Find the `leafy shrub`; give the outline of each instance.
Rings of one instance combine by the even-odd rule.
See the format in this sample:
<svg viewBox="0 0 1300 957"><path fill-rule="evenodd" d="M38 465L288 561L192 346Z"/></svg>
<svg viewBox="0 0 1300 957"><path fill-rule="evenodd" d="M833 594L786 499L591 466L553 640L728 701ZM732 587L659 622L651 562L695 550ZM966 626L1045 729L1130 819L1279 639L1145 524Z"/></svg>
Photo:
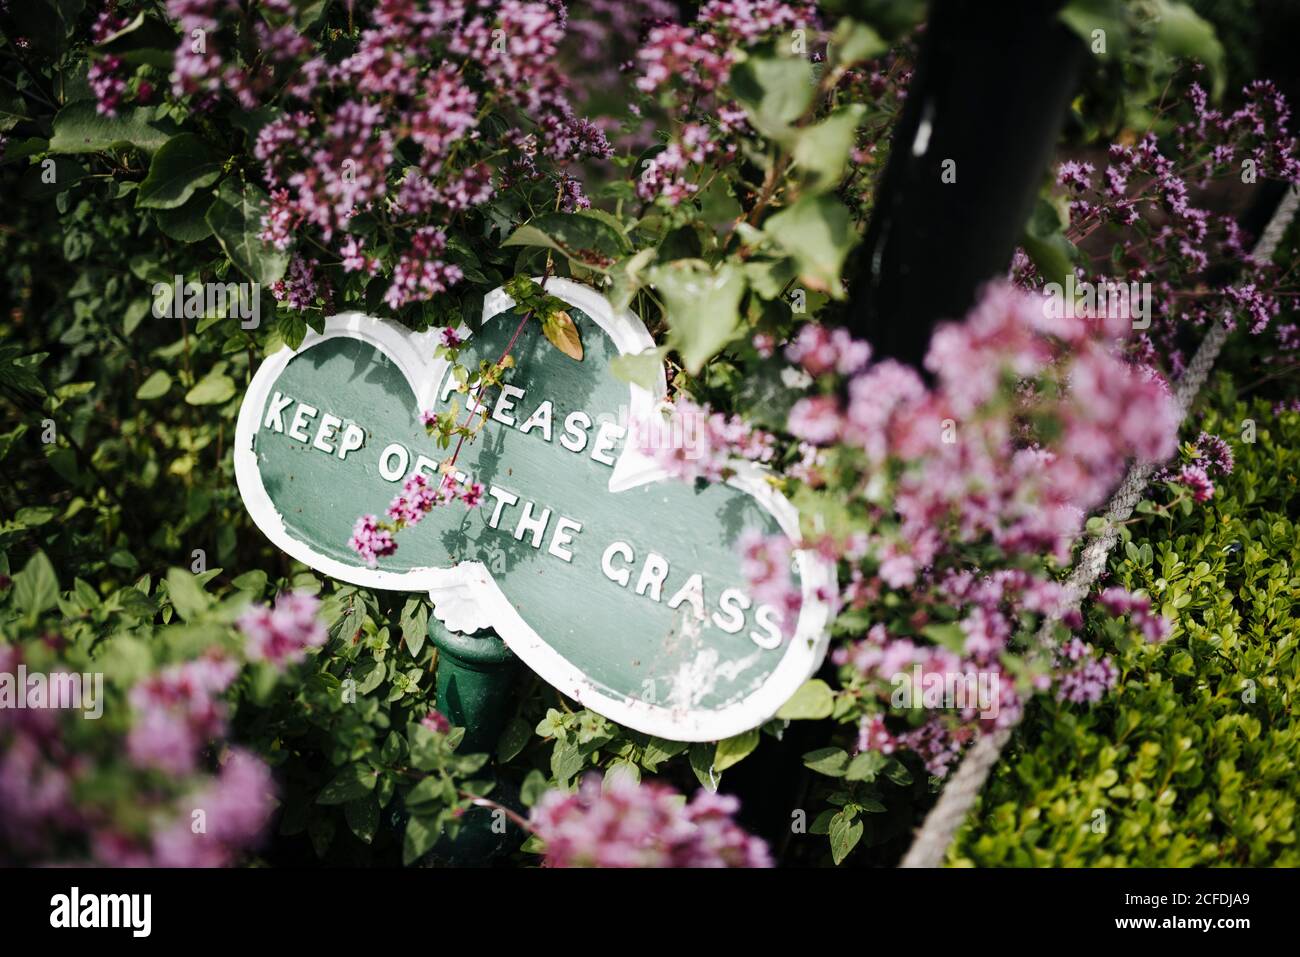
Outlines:
<svg viewBox="0 0 1300 957"><path fill-rule="evenodd" d="M1300 790L1300 727L1296 702L1300 687L1300 584L1296 569L1300 554L1300 414L1287 412L1275 417L1267 401L1240 402L1224 377L1202 427L1230 438L1237 465L1208 504L1164 510L1147 501L1110 562L1114 584L1145 590L1174 625L1170 639L1160 644L1147 644L1117 621L1100 628L1121 672L1114 695L1088 708L1039 700L1014 747L1005 754L949 856L954 864L1037 866L1297 865L1295 799Z"/></svg>

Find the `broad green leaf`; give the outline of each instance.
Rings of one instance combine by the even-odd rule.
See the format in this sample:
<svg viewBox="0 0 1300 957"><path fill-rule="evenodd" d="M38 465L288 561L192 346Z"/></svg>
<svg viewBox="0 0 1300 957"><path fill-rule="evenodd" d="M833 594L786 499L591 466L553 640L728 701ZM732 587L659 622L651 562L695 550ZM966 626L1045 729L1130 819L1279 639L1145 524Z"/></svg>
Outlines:
<svg viewBox="0 0 1300 957"><path fill-rule="evenodd" d="M812 679L805 682L776 713L776 718L788 720L817 720L829 717L832 713L834 702L834 694L828 685L820 679Z"/></svg>
<svg viewBox="0 0 1300 957"><path fill-rule="evenodd" d="M234 179L228 177L223 183L214 202L207 212L206 220L229 259L242 273L267 288L283 277L288 263L288 254L263 243L259 237L262 230L261 220L266 204L265 194L253 184L243 184L242 189Z"/></svg>
<svg viewBox="0 0 1300 957"><path fill-rule="evenodd" d="M95 100L86 99L65 105L54 118L49 150L53 153L94 153L116 148L132 146L151 153L161 148L177 129L172 121L155 119L155 109L143 107L123 110L115 118L99 115Z"/></svg>
<svg viewBox="0 0 1300 957"><path fill-rule="evenodd" d="M672 344L681 355L684 365L691 374L698 373L705 363L736 336L740 323L739 304L745 289L745 278L740 268L726 263L716 269L699 260L683 260L655 267L650 277L666 308Z"/></svg>
<svg viewBox="0 0 1300 957"><path fill-rule="evenodd" d="M191 198L196 190L214 184L221 175L222 162L201 138L191 133L182 133L170 139L154 154L148 174L137 191L137 205L144 208L174 209L182 206Z"/></svg>
<svg viewBox="0 0 1300 957"><path fill-rule="evenodd" d="M793 205L770 217L764 226L764 233L785 249L797 264L800 280L813 290L825 292L838 300L844 295L839 275L845 258L858 239L847 209L834 195L822 194L802 198Z"/></svg>

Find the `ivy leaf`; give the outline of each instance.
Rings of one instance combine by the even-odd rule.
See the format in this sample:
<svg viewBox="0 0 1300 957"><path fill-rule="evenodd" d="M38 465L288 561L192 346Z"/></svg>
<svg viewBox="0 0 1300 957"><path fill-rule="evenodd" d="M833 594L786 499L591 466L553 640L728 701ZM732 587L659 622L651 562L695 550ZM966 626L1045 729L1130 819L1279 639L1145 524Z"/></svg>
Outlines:
<svg viewBox="0 0 1300 957"><path fill-rule="evenodd" d="M793 150L794 165L807 177L807 189L813 191L829 190L839 183L856 140L856 131L866 111L864 104L851 104L834 111L823 120L800 131Z"/></svg>
<svg viewBox="0 0 1300 957"><path fill-rule="evenodd" d="M832 714L834 702L834 693L826 683L819 679L812 679L805 682L777 712L775 717L787 720L817 720L827 718Z"/></svg>
<svg viewBox="0 0 1300 957"><path fill-rule="evenodd" d="M666 347L659 347L634 354L619 355L610 361L610 369L612 374L621 381L639 386L651 392L657 391L663 372L663 359L667 352Z"/></svg>
<svg viewBox="0 0 1300 957"><path fill-rule="evenodd" d="M182 133L168 140L153 156L148 174L137 191L137 205L144 208L171 209L182 206L193 194L196 189L212 185L221 176L222 164L199 136L191 133Z"/></svg>
<svg viewBox="0 0 1300 957"><path fill-rule="evenodd" d="M122 147L135 147L149 153L159 150L176 131L176 125L169 120L156 120L153 108L142 107L120 111L114 118L99 114L95 99L83 99L64 106L54 118L49 153L94 153Z"/></svg>
<svg viewBox="0 0 1300 957"><path fill-rule="evenodd" d="M783 56L751 56L736 66L731 73L731 86L737 100L744 106L752 126L769 138L780 140L787 138L792 132L791 125L805 114L812 103L817 86L813 84L810 63L801 57Z"/></svg>
<svg viewBox="0 0 1300 957"><path fill-rule="evenodd" d="M576 361L581 361L584 354L580 336L577 327L570 315L565 310L553 310L545 315L542 321L542 331L547 340L561 352Z"/></svg>
<svg viewBox="0 0 1300 957"><path fill-rule="evenodd" d="M849 251L858 239L847 209L833 194L804 196L793 205L770 217L764 226L764 233L786 250L796 263L801 281L814 290L824 292L837 299L845 298L840 279L840 270Z"/></svg>
<svg viewBox="0 0 1300 957"><path fill-rule="evenodd" d="M848 855L861 839L864 829L863 824L857 819L856 814L851 814L846 810L841 810L830 820L829 835L833 861L838 866Z"/></svg>
<svg viewBox="0 0 1300 957"><path fill-rule="evenodd" d="M746 285L744 274L740 268L727 263L715 268L700 260L681 260L654 268L650 278L664 302L673 342L688 372L695 374L736 335L740 320L738 307Z"/></svg>
<svg viewBox="0 0 1300 957"><path fill-rule="evenodd" d="M888 49L888 45L872 27L845 17L840 21L829 43L829 53L833 63L839 66L847 66L877 57Z"/></svg>
<svg viewBox="0 0 1300 957"><path fill-rule="evenodd" d="M255 185L244 183L241 188L232 178L227 178L223 183L214 202L207 212L206 220L230 261L249 278L268 287L282 278L288 264L288 254L263 243L260 238L262 214L267 202L265 194Z"/></svg>

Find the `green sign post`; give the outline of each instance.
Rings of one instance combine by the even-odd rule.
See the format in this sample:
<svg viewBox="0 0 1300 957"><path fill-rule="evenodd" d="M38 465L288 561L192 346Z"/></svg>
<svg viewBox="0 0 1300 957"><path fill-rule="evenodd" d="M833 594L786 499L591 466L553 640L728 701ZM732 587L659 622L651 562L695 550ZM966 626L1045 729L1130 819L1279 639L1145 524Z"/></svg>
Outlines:
<svg viewBox="0 0 1300 957"><path fill-rule="evenodd" d="M550 279L545 289L568 304L585 350L578 362L547 343L535 323L526 324L510 352L516 361L500 388L474 398L488 416L485 427L463 450L455 468L487 489L480 506L442 505L398 535L399 550L369 568L347 545L354 520L363 513L381 514L409 475L421 470L437 481L437 455L419 413L465 403L445 360L433 358L439 330L423 333L354 313L330 317L323 334L310 333L297 350L283 350L267 360L255 375L240 411L235 450L238 485L252 517L277 546L325 574L363 586L429 594L437 618L452 635L498 634L519 659L564 693L605 716L644 732L682 741L715 740L743 732L769 719L819 664L824 654L835 570L811 552L796 551L794 571L804 599L794 623L750 595L737 544L746 530L798 536L798 515L756 468L738 462L736 477L724 483L690 485L673 479L626 440L632 418L653 415L667 392L662 373L654 390L621 382L610 372L610 359L654 347L642 323L589 288L567 280ZM472 370L499 357L519 325L519 312L503 290L486 296L483 323L461 348L460 362Z"/></svg>

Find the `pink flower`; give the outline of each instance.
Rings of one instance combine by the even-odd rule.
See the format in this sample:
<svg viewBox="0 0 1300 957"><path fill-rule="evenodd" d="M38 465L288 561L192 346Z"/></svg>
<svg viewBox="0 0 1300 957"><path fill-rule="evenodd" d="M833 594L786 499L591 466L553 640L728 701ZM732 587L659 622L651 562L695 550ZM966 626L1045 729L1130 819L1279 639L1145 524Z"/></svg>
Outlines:
<svg viewBox="0 0 1300 957"><path fill-rule="evenodd" d="M700 791L690 803L682 803L677 792L656 782L639 784L623 775L602 781L598 775L589 774L574 793L553 790L543 795L534 808L530 819L539 837L545 842L547 867L770 867L773 863L763 841L744 832L731 820L740 805L735 797Z"/></svg>
<svg viewBox="0 0 1300 957"><path fill-rule="evenodd" d="M421 720L421 725L429 730L440 734L444 734L451 730L452 725L448 719L439 711L435 709L431 709Z"/></svg>
<svg viewBox="0 0 1300 957"><path fill-rule="evenodd" d="M348 545L363 558L369 567L376 567L380 558L393 554L397 547L392 535L388 530L379 526L378 521L374 515L363 515L355 523L352 536L349 540Z"/></svg>
<svg viewBox="0 0 1300 957"><path fill-rule="evenodd" d="M262 606L252 606L239 617L237 623L246 640L246 653L250 660L268 662L279 668L302 661L308 649L323 646L327 638L325 626L317 616L321 604L316 597L304 592L285 592L278 595L273 609Z"/></svg>

